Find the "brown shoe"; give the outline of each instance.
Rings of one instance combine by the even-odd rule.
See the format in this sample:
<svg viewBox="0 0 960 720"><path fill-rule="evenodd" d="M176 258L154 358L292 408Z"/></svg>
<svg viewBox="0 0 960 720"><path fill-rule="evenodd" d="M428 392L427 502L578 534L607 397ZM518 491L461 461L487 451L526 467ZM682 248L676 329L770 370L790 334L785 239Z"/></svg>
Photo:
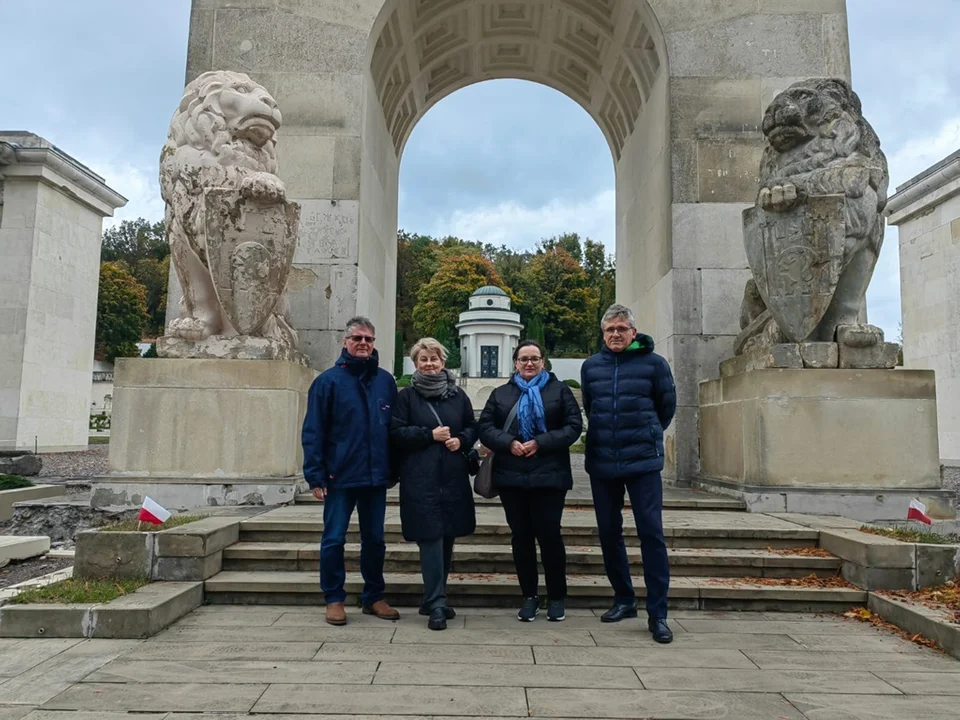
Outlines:
<svg viewBox="0 0 960 720"><path fill-rule="evenodd" d="M339 626L347 625L347 617L344 608L344 603L329 603L325 609L325 619L328 624Z"/></svg>
<svg viewBox="0 0 960 720"><path fill-rule="evenodd" d="M400 616L399 612L388 604L383 600L375 601L371 606L364 605L362 609L363 614L374 615L382 619L394 621L399 620Z"/></svg>

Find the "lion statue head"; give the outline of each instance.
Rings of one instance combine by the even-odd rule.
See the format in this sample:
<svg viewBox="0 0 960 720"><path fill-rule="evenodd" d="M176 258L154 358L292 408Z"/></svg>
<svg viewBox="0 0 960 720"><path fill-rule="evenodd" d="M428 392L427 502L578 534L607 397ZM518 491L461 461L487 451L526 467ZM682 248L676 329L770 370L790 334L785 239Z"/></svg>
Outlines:
<svg viewBox="0 0 960 720"><path fill-rule="evenodd" d="M248 169L277 174L276 134L282 123L282 116L275 100L264 87L250 79L246 74L227 71L210 71L202 74L186 86L180 103L172 118L166 143L161 154L161 163L180 148L187 147L213 155L220 165L244 167Z"/></svg>
<svg viewBox="0 0 960 720"><path fill-rule="evenodd" d="M770 145L765 149L761 167L761 187L776 179L786 179L823 169L854 165L874 170L870 185L879 191L880 211L885 203L885 187L879 187L886 180L887 165L878 136L863 115L860 99L847 82L838 78L815 78L796 82L776 96L763 115L761 128Z"/></svg>

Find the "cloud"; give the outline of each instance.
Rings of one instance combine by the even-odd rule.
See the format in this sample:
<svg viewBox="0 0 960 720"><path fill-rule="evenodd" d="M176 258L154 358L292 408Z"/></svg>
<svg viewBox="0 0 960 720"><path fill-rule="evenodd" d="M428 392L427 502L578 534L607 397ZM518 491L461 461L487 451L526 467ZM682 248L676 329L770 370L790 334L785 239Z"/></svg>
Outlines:
<svg viewBox="0 0 960 720"><path fill-rule="evenodd" d="M601 242L613 253L615 246L615 191L611 188L602 190L580 202L570 203L555 199L537 208L512 201L466 210L457 210L438 220L432 230L434 236L453 235L466 240L475 240L520 250L532 250L539 240L567 232L574 232Z"/></svg>
<svg viewBox="0 0 960 720"><path fill-rule="evenodd" d="M888 159L893 187L900 185L937 162L960 149L960 114L943 122L939 129L928 135L910 139L892 153Z"/></svg>
<svg viewBox="0 0 960 720"><path fill-rule="evenodd" d="M104 228L111 227L125 220L131 220L140 217L152 222L163 219L165 206L161 197L155 168L138 167L130 164L114 164L101 162L95 165L97 172L103 176L108 186L128 199L127 204L115 212L115 217L104 219Z"/></svg>

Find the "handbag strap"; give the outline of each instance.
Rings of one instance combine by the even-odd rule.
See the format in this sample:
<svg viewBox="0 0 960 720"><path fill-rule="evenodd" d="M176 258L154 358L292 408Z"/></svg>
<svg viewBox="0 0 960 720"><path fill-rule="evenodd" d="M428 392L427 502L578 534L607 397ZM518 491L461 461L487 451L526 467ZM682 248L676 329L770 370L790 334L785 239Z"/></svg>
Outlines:
<svg viewBox="0 0 960 720"><path fill-rule="evenodd" d="M506 421L503 427L503 432L508 432L510 427L516 416L520 402L519 398L515 405L512 407L507 416Z"/></svg>
<svg viewBox="0 0 960 720"><path fill-rule="evenodd" d="M432 403L428 401L427 402L428 407L436 419L438 423L438 427L442 427L443 423L440 418L437 412Z"/></svg>

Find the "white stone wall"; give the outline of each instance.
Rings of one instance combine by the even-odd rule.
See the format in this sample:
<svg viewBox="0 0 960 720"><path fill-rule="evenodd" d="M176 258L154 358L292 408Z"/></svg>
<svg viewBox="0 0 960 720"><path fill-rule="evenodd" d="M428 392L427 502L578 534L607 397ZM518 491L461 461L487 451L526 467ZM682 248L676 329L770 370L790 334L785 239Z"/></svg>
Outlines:
<svg viewBox="0 0 960 720"><path fill-rule="evenodd" d="M940 457L946 460L960 459L960 166L960 155L947 168L953 167L953 179L942 177L926 178L922 175L898 189L898 194L890 199L892 211L890 222L899 226L901 295L904 366L911 369L932 369L935 373ZM913 195L913 201L904 207L902 200L910 200L909 190L920 186L925 180L929 181L925 192Z"/></svg>

